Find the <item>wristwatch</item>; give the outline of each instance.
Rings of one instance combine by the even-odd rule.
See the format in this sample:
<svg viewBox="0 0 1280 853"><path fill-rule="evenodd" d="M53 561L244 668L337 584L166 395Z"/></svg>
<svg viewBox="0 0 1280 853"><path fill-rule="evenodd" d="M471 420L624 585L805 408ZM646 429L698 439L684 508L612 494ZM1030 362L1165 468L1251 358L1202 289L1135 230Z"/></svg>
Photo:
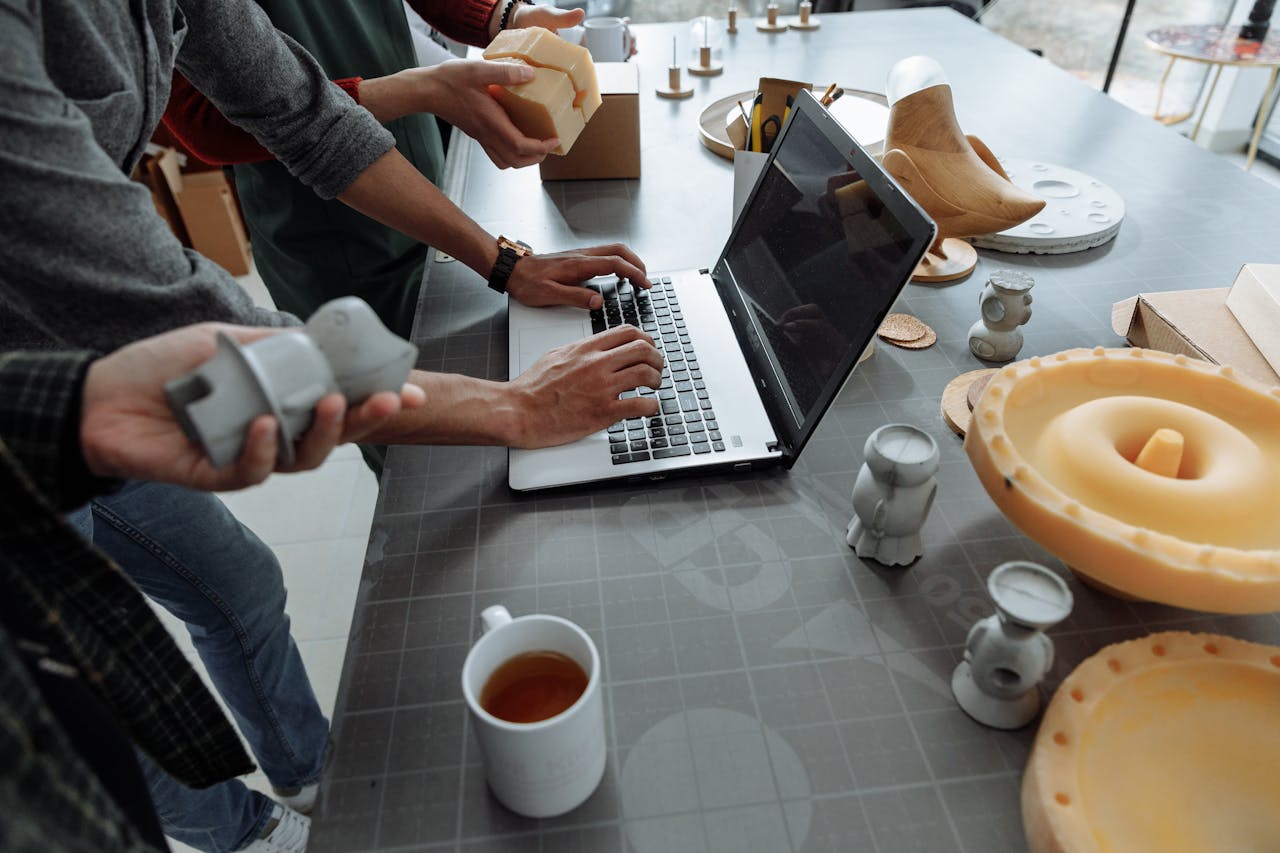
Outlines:
<svg viewBox="0 0 1280 853"><path fill-rule="evenodd" d="M499 254L488 279L488 286L499 293L506 293L509 279L518 260L533 253L532 247L521 241L499 236L498 240Z"/></svg>

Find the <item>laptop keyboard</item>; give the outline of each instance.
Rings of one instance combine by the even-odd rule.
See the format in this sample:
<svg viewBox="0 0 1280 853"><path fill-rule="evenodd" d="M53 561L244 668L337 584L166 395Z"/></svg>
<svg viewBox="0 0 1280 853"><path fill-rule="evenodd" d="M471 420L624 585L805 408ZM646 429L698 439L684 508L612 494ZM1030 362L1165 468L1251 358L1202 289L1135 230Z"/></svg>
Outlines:
<svg viewBox="0 0 1280 853"><path fill-rule="evenodd" d="M651 278L651 290L636 289L629 282L620 281L613 285L586 284L601 294L605 301L601 308L590 312L594 334L622 324L633 324L648 333L666 357L659 389L643 388L622 393L619 398L642 396L657 399L660 409L657 416L619 421L608 428L612 463L618 465L659 459L724 452L725 446L705 382L670 277Z"/></svg>

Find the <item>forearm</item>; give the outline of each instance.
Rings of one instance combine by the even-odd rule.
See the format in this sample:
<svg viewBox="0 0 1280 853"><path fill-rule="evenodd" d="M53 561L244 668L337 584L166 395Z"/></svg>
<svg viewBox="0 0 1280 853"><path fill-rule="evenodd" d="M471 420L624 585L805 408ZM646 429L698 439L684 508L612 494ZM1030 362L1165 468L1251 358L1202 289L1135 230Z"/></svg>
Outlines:
<svg viewBox="0 0 1280 853"><path fill-rule="evenodd" d="M454 374L445 374L414 370L407 381L423 389L427 401L425 406L399 413L367 438L370 443L389 444L432 444L506 446L520 446L522 431L518 391L510 384Z"/></svg>
<svg viewBox="0 0 1280 853"><path fill-rule="evenodd" d="M459 209L393 148L366 169L339 198L353 208L390 227L453 256L487 279L497 259L498 251L496 239Z"/></svg>
<svg viewBox="0 0 1280 853"><path fill-rule="evenodd" d="M438 88L434 66L425 68L409 68L383 77L362 79L359 83L356 96L360 104L370 111L379 122L384 124L407 115L425 112L434 112L431 106L433 97L438 97Z"/></svg>

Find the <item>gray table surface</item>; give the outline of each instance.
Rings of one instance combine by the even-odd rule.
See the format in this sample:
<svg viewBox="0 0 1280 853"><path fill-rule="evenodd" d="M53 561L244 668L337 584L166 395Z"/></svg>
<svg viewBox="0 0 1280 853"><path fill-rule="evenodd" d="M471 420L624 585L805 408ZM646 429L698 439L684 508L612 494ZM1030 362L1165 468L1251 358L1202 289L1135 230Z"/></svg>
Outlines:
<svg viewBox="0 0 1280 853"><path fill-rule="evenodd" d="M498 448L410 447L392 449L378 502L333 722L334 750L314 819L311 850L622 851L1008 851L1025 849L1018 804L1020 777L1036 729L999 733L973 723L952 701L948 682L970 624L991 612L983 580L1003 560L1028 557L1065 569L1012 526L985 496L956 438L939 419L939 395L951 377L981 366L965 345L981 285L995 268L1025 269L1037 280L1023 357L1084 345L1121 345L1108 326L1111 303L1140 291L1228 286L1242 262L1280 263L1280 192L952 11L921 10L825 15L819 32L764 35L748 20L725 45L723 77L693 80L695 97L682 102L659 100L674 34L688 57L688 24L639 26L643 179L542 185L536 169L500 172L466 140L452 149L444 189L490 232L517 235L544 251L621 240L636 248L652 271L710 264L729 232L732 167L696 141L701 107L769 75L882 91L890 66L910 54L931 55L947 70L961 125L1002 156L1037 159L1083 171L1117 189L1128 215L1114 243L1062 257L983 253L974 276L950 286L908 286L898 305L936 328L938 345L919 352L884 346L853 377L793 471L523 496L506 487L506 451ZM517 613L546 612L573 619L592 635L603 657L609 757L604 782L588 803L558 820L528 820L509 813L489 796L459 686L460 668L483 608L496 602ZM933 434L943 451L937 500L924 531L926 555L907 570L887 570L855 558L843 540L866 435L892 420L913 423ZM429 267L416 334L423 368L506 378L505 302L461 264L444 262ZM1106 597L1069 578L1076 602L1072 617L1052 631L1058 654L1049 691L1084 658L1110 642L1175 627L1280 643L1277 616L1216 616Z"/></svg>

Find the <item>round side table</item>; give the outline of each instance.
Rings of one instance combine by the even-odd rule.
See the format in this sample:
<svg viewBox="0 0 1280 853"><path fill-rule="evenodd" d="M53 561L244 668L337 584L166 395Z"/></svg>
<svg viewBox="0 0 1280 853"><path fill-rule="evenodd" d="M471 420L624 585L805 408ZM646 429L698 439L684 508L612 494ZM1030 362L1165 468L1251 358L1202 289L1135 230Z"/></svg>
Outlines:
<svg viewBox="0 0 1280 853"><path fill-rule="evenodd" d="M1174 118L1161 118L1160 107L1166 82L1175 62L1180 59L1215 66L1213 79L1190 138L1195 140L1223 69L1228 66L1270 68L1271 72L1262 101L1264 107L1269 101L1280 73L1280 31L1273 30L1264 41L1238 39L1240 24L1230 25L1178 25L1159 28L1146 33L1145 42L1148 47L1170 58L1160 80L1154 116L1158 120L1174 123L1188 117L1190 113ZM1265 118L1261 109L1256 120L1248 152L1246 169L1252 168Z"/></svg>

